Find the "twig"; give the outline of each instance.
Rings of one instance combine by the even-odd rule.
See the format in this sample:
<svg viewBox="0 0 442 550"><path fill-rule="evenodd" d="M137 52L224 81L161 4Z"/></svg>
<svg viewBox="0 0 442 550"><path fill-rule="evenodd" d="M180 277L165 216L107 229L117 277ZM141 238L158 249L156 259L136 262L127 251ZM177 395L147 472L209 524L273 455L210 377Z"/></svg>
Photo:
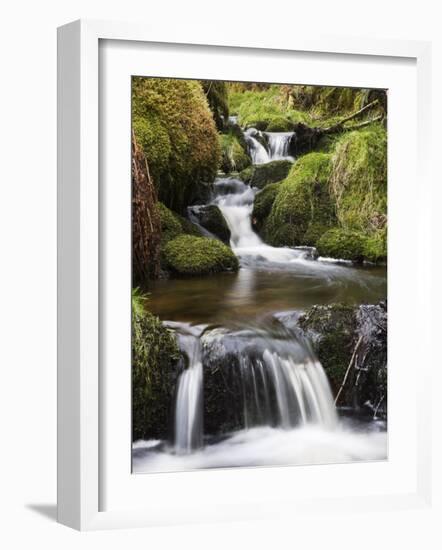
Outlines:
<svg viewBox="0 0 442 550"><path fill-rule="evenodd" d="M348 375L356 357L357 351L364 337L360 336L355 346L350 362L348 366L342 382L337 395L334 402L335 406L337 403L341 393L346 383Z"/></svg>

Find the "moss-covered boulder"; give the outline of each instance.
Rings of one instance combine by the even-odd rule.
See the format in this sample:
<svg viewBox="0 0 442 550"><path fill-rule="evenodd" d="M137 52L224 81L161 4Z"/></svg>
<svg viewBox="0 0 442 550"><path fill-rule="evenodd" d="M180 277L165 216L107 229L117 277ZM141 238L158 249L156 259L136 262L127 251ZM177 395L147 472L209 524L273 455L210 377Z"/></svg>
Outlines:
<svg viewBox="0 0 442 550"><path fill-rule="evenodd" d="M191 207L193 215L197 218L199 224L222 241L227 244L230 242L231 233L225 219L217 205L203 205L201 206L197 206Z"/></svg>
<svg viewBox="0 0 442 550"><path fill-rule="evenodd" d="M329 230L320 237L316 244L316 247L320 256L353 261L359 263L364 260L365 254L366 237L360 233L336 228Z"/></svg>
<svg viewBox="0 0 442 550"><path fill-rule="evenodd" d="M164 256L167 266L175 273L181 275L202 275L225 271L237 271L239 267L238 259L229 247L217 240L187 235L182 235L169 242L164 249Z"/></svg>
<svg viewBox="0 0 442 550"><path fill-rule="evenodd" d="M157 204L160 216L161 232L161 245L163 247L171 240L182 234L187 234L197 236L201 236L201 232L197 225L196 225L186 218L170 210L163 203L159 202Z"/></svg>
<svg viewBox="0 0 442 550"><path fill-rule="evenodd" d="M387 218L387 135L383 125L377 124L365 129L346 133L338 140L332 159L332 168L330 176L330 188L336 202L336 209L338 221L343 228L362 232L368 235L381 230L386 226Z"/></svg>
<svg viewBox="0 0 442 550"><path fill-rule="evenodd" d="M354 306L341 304L334 304L326 306L314 306L295 321L298 327L309 340L328 376L335 398L343 385L347 369L349 369L347 378L339 396L338 405L349 407L360 413L365 412L371 416L375 415L386 418L387 414L387 315L386 302L375 305Z"/></svg>
<svg viewBox="0 0 442 550"><path fill-rule="evenodd" d="M228 173L236 171L240 171L251 165L251 159L247 152L247 148L242 144L237 136L232 132L225 134L221 134L219 135L222 153L221 168L223 172Z"/></svg>
<svg viewBox="0 0 442 550"><path fill-rule="evenodd" d="M315 245L317 237L329 228L334 226L336 222L334 201L330 195L328 183L331 169L331 156L323 153L311 153L302 157L295 163L286 179L281 183L269 216L265 224L265 239L274 246L282 246Z"/></svg>
<svg viewBox="0 0 442 550"><path fill-rule="evenodd" d="M175 338L171 332L167 330L158 318L149 312L133 306L132 319L132 425L133 439L167 439L173 411L173 398L178 375L177 368L179 353Z"/></svg>
<svg viewBox="0 0 442 550"><path fill-rule="evenodd" d="M251 186L261 189L268 184L278 182L286 178L292 167L293 163L287 160L275 160L268 163L250 167L240 173L240 178Z"/></svg>
<svg viewBox="0 0 442 550"><path fill-rule="evenodd" d="M132 89L132 119L135 136L146 157L160 200L170 208L178 212L184 212L185 207L193 202L200 193L199 187L202 182L212 182L217 172L220 160L220 150L216 126L201 84L197 81L156 78L134 77Z"/></svg>
<svg viewBox="0 0 442 550"><path fill-rule="evenodd" d="M252 223L255 230L260 234L267 218L271 211L273 204L278 192L280 184L278 181L267 185L255 196L252 215Z"/></svg>

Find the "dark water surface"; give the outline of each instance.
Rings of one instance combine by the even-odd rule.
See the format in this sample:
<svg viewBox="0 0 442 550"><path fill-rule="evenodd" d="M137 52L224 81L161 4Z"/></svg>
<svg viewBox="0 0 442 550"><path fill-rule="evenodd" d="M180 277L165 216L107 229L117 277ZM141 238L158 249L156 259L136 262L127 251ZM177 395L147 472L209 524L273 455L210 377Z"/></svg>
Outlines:
<svg viewBox="0 0 442 550"><path fill-rule="evenodd" d="M386 298L387 292L386 267L358 267L314 260L300 260L279 268L275 265L266 268L252 267L241 267L238 273L226 273L209 276L156 281L150 293L149 309L163 320L181 321L201 323L219 323L255 319L263 315L288 310L304 310L316 304L327 304L337 302L350 304L375 303Z"/></svg>

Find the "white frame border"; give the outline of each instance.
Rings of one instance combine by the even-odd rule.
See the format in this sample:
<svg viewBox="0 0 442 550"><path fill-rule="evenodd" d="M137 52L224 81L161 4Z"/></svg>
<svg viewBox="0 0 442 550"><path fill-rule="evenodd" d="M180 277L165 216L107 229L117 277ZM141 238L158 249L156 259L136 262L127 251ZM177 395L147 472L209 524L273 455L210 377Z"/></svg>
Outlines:
<svg viewBox="0 0 442 550"><path fill-rule="evenodd" d="M417 65L418 95L418 168L421 200L419 214L421 231L420 242L425 244L420 251L421 279L419 300L423 311L422 322L427 324L428 346L431 345L431 206L432 190L429 172L430 90L431 47L429 42L379 40L344 37L325 37L314 39L301 36L272 40L271 46L260 39L239 39L233 44L221 37L206 39L200 35L198 41L190 40L184 29L166 37L165 32L140 24L80 20L58 28L58 522L80 530L147 526L169 523L167 516L160 521L149 517L142 511L99 512L99 335L99 140L98 135L99 113L99 40L103 39L199 45L223 46L355 55L370 55L413 58ZM403 508L427 506L431 501L431 405L425 387L430 387L430 363L422 366L418 382L418 486L415 494L360 498L357 503L358 510ZM303 512L314 514L331 503L316 499L303 504ZM333 502L341 512L354 510L356 503L354 497ZM261 517L257 509L251 517Z"/></svg>

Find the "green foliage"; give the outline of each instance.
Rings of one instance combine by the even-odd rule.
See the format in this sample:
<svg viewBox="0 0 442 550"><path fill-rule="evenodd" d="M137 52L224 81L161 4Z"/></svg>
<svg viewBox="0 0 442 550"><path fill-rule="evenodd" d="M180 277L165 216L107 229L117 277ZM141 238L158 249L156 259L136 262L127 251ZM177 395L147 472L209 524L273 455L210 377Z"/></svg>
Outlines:
<svg viewBox="0 0 442 550"><path fill-rule="evenodd" d="M133 439L166 438L168 431L168 427L171 420L172 401L176 378L176 364L179 358L179 352L174 336L162 324L158 318L146 310L142 310L137 306L132 308L132 421Z"/></svg>
<svg viewBox="0 0 442 550"><path fill-rule="evenodd" d="M320 256L336 258L337 259L351 260L355 262L362 262L364 258L365 252L366 237L360 233L342 229L331 229L322 235L316 244L317 249Z"/></svg>
<svg viewBox="0 0 442 550"><path fill-rule="evenodd" d="M287 98L282 92L281 86L273 85L265 89L259 89L242 91L231 91L229 94L229 102L230 112L238 115L238 121L241 126L246 127L254 127L259 130L278 131L290 131L293 127L294 123L301 122L307 123L310 120L308 115L290 108Z"/></svg>
<svg viewBox="0 0 442 550"><path fill-rule="evenodd" d="M243 181L254 187L261 189L269 183L274 183L285 179L294 164L287 160L275 160L268 163L252 166L242 171L239 176Z"/></svg>
<svg viewBox="0 0 442 550"><path fill-rule="evenodd" d="M181 212L199 192L198 187L203 181L212 181L216 174L220 159L220 152L216 127L204 93L201 84L197 81L138 77L134 77L132 89L132 112L133 128L137 141L142 148L148 162L151 173L161 201L174 210Z"/></svg>
<svg viewBox="0 0 442 550"><path fill-rule="evenodd" d="M227 84L223 81L203 80L201 84L208 101L209 106L211 110L218 130L222 130L224 128L229 115L228 96Z"/></svg>
<svg viewBox="0 0 442 550"><path fill-rule="evenodd" d="M270 212L279 189L280 183L277 182L266 185L255 197L253 208L252 217L254 228L259 232L263 229L264 223Z"/></svg>
<svg viewBox="0 0 442 550"><path fill-rule="evenodd" d="M199 275L225 271L237 271L239 267L238 260L229 247L217 240L187 235L182 235L169 242L164 249L164 256L167 263L168 267L178 274L183 275Z"/></svg>
<svg viewBox="0 0 442 550"><path fill-rule="evenodd" d="M219 135L222 154L221 169L226 173L242 170L251 165L251 160L247 152L236 135L231 131L228 133Z"/></svg>
<svg viewBox="0 0 442 550"><path fill-rule="evenodd" d="M132 311L138 316L143 315L145 311L145 307L147 303L149 298L149 294L144 292L138 287L132 289L131 297L131 301Z"/></svg>
<svg viewBox="0 0 442 550"><path fill-rule="evenodd" d="M364 246L364 258L370 262L377 263L386 261L387 257L387 227L385 227L373 234L366 238Z"/></svg>
<svg viewBox="0 0 442 550"><path fill-rule="evenodd" d="M387 219L387 136L384 128L380 123L365 129L346 133L338 140L332 160L332 171L330 179L330 187L336 202L338 220L343 228L355 230L370 234L383 228Z"/></svg>
<svg viewBox="0 0 442 550"><path fill-rule="evenodd" d="M315 234L315 240L318 236L317 227L329 228L336 224L334 204L329 194L328 181L331 169L330 155L322 153L310 153L300 158L293 166L288 176L280 185L278 193L275 199L269 216L265 224L265 235L270 244L277 246L294 246L304 244L314 245L316 241L311 241L307 238L309 234Z"/></svg>

